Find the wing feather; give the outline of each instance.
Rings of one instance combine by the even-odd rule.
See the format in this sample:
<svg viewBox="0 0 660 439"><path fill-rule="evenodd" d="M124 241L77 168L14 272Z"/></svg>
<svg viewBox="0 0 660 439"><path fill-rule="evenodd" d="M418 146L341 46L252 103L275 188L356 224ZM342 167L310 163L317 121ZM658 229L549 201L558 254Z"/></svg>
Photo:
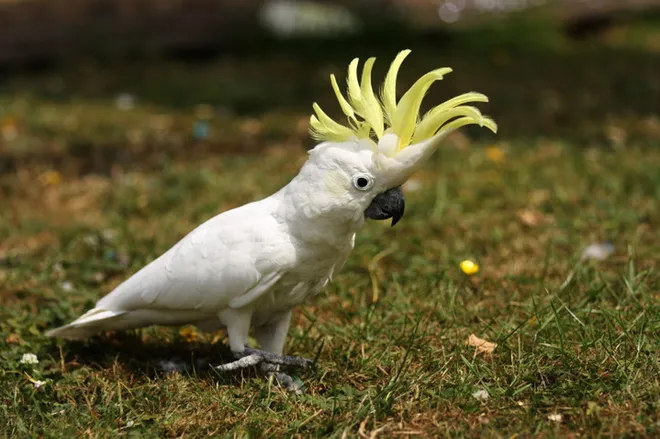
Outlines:
<svg viewBox="0 0 660 439"><path fill-rule="evenodd" d="M236 308L247 305L265 293L277 282L292 263L295 256L290 244L282 235L274 219L268 214L256 219L249 211L241 213L240 208L215 217L195 229L164 254L139 271L98 302L97 308L117 310L157 309L186 310L197 310L207 312L216 312L229 306Z"/></svg>

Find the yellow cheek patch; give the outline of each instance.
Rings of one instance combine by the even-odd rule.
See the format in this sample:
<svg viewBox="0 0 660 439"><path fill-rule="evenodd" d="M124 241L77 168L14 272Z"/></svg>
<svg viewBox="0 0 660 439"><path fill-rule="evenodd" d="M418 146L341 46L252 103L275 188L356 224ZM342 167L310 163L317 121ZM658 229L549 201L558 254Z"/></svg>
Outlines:
<svg viewBox="0 0 660 439"><path fill-rule="evenodd" d="M335 196L342 196L347 193L350 189L351 182L347 175L343 172L339 170L330 170L325 173L324 178L324 184L327 191L330 195Z"/></svg>
<svg viewBox="0 0 660 439"><path fill-rule="evenodd" d="M348 99L343 95L334 75L330 76L331 83L341 109L348 121L348 126L338 123L326 114L317 103L312 104L315 114L310 117L310 132L313 138L320 141L344 142L352 138L362 139L373 138L377 141L387 133L394 133L399 139L397 150L428 139L441 132L452 131L466 125L476 124L497 132L497 125L491 118L482 115L478 109L465 104L479 102L488 102L488 98L483 94L471 92L460 95L434 107L420 118L419 113L422 101L431 85L453 70L449 68L442 68L431 71L420 78L396 101L396 82L399 68L411 50L404 50L399 53L393 61L385 78L379 100L374 93L371 82L371 72L376 58L369 58L364 64L361 79L358 79L358 58L349 63L347 82Z"/></svg>

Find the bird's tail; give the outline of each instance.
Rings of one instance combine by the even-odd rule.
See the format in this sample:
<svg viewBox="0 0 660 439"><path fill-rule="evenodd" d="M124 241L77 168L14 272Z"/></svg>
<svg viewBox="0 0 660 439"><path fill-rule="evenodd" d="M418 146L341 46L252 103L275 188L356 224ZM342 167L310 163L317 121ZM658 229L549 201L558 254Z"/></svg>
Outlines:
<svg viewBox="0 0 660 439"><path fill-rule="evenodd" d="M71 323L46 332L46 336L75 340L84 339L103 331L118 331L139 328L154 325L162 325L167 326L201 322L209 322L217 325L217 314L194 310L145 309L125 310L111 310L100 308L94 308Z"/></svg>
<svg viewBox="0 0 660 439"><path fill-rule="evenodd" d="M83 315L74 321L68 324L46 332L46 335L50 337L57 337L72 340L77 340L84 339L104 330L115 329L116 326L123 326L117 324L123 315L127 313L126 311L119 311L107 310L99 308L94 308Z"/></svg>

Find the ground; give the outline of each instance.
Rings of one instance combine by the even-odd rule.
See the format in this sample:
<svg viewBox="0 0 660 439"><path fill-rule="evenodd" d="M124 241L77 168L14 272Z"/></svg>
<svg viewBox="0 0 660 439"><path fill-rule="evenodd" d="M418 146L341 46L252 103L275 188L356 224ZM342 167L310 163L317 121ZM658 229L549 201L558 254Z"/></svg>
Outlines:
<svg viewBox="0 0 660 439"><path fill-rule="evenodd" d="M353 53L310 55L303 60L283 54L229 58L197 64L172 61L112 66L89 63L74 69L12 77L1 88L0 231L0 437L161 437L218 435L232 437L657 437L660 432L660 273L656 262L660 249L660 122L658 118L660 55L653 44L642 47L635 31L622 27L592 42L527 46L472 33L440 50L428 41L415 47L402 82L441 64L456 69L427 99L431 100L474 89L490 95L491 103L482 108L503 127L496 137L471 129L453 136L406 187L407 215L395 228L372 221L358 237L354 254L327 291L295 313L286 352L318 359L318 369L297 375L307 385L304 396L291 395L249 373L221 374L207 367L230 359L224 333L200 334L190 328L154 328L122 334L106 334L82 344L44 338L44 331L77 317L109 290L212 215L268 195L287 182L305 160L307 119L313 98L332 108L327 73L340 73ZM611 242L614 252L601 261L581 257L588 245ZM468 277L458 266L465 258L479 263L480 272ZM467 343L471 335L496 344L478 348ZM381 69L396 51L380 47ZM20 363L29 352L37 356L38 364ZM356 55L375 53L368 47L358 47Z"/></svg>

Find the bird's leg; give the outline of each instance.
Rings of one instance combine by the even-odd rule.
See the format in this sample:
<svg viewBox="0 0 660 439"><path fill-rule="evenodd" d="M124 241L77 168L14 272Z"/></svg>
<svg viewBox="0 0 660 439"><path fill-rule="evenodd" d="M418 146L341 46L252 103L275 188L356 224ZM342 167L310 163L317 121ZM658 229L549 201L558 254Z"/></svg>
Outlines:
<svg viewBox="0 0 660 439"><path fill-rule="evenodd" d="M224 371L236 370L256 365L263 361L263 358L255 353L249 354L245 351L249 335L249 330L253 312L235 309L223 311L219 314L219 318L226 326L231 350L237 360L233 362L217 366L216 369Z"/></svg>
<svg viewBox="0 0 660 439"><path fill-rule="evenodd" d="M261 352L266 352L265 360L260 366L261 371L267 375L275 378L281 386L288 390L299 394L302 393L302 384L279 370L279 365L285 365L306 368L313 363L309 360L298 357L286 357L282 355L286 338L289 328L291 316L291 310L280 314L266 325L263 325L255 329L255 336L261 347Z"/></svg>
<svg viewBox="0 0 660 439"><path fill-rule="evenodd" d="M285 366L306 368L311 365L313 361L302 358L282 355L292 313L288 311L275 316L268 324L255 328L255 336L262 349L253 349L245 344L239 348L234 342L243 340L240 325L233 325L229 324L235 320L234 315L229 319L227 327L232 351L237 360L231 363L217 366L217 370L229 371L259 365L262 372L269 376L273 376L285 389L301 393L301 385L295 381L288 375L279 371L279 366Z"/></svg>

